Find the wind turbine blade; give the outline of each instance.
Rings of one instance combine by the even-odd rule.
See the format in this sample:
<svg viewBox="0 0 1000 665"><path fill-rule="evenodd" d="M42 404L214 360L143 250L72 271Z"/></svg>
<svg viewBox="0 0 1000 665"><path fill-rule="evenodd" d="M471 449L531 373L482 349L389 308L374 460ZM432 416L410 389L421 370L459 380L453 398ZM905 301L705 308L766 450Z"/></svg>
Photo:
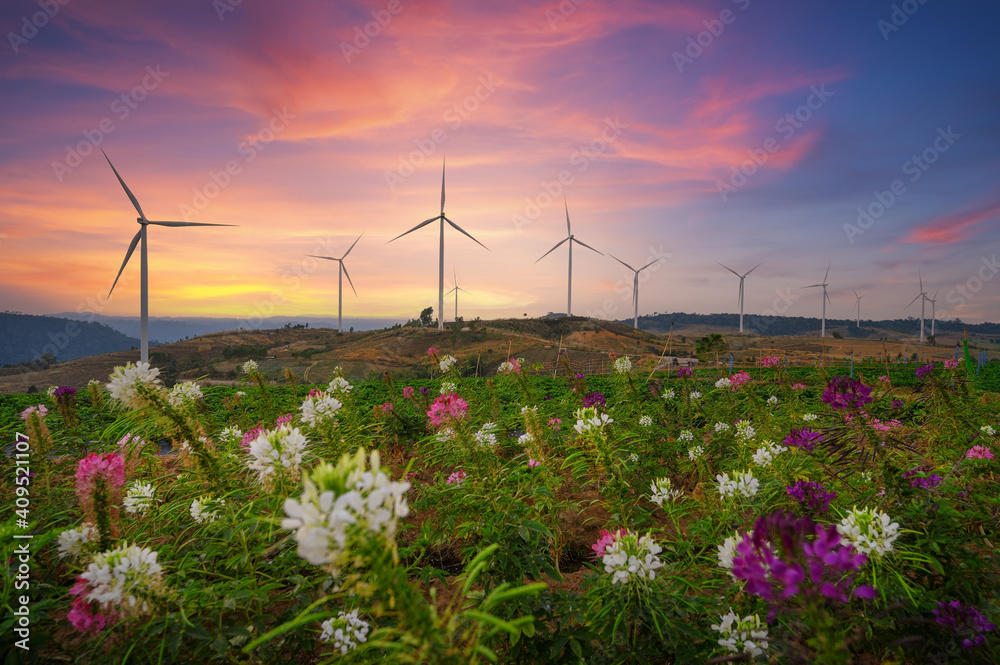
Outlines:
<svg viewBox="0 0 1000 665"><path fill-rule="evenodd" d="M933 302L937 300L936 299L940 290L940 288L938 288L935 292L935 294L934 299L930 300Z"/></svg>
<svg viewBox="0 0 1000 665"><path fill-rule="evenodd" d="M451 220L444 216L445 221L455 229L466 236L471 239L489 252L488 248L460 227Z"/></svg>
<svg viewBox="0 0 1000 665"><path fill-rule="evenodd" d="M357 296L357 293L352 281L346 268L346 266L341 259L340 263L345 275L346 276L354 294Z"/></svg>
<svg viewBox="0 0 1000 665"><path fill-rule="evenodd" d="M799 288L814 288L824 286L823 284L815 284L813 285L812 285L801 287Z"/></svg>
<svg viewBox="0 0 1000 665"><path fill-rule="evenodd" d="M826 283L829 272L829 270L832 264L832 260L828 265L827 271L826 271L823 282Z"/></svg>
<svg viewBox="0 0 1000 665"><path fill-rule="evenodd" d="M204 226L221 226L230 227L236 225L223 224L190 222L170 221L148 221L149 224L170 227L181 227Z"/></svg>
<svg viewBox="0 0 1000 665"><path fill-rule="evenodd" d="M312 255L306 255L311 257L316 258L324 259L334 261L339 261L342 259L331 257Z"/></svg>
<svg viewBox="0 0 1000 665"><path fill-rule="evenodd" d="M442 218L438 216L427 220L419 224L408 231L403 233L387 242L392 242L429 224Z"/></svg>
<svg viewBox="0 0 1000 665"><path fill-rule="evenodd" d="M572 241L577 243L601 255L603 255L602 253L579 240L572 237Z"/></svg>
<svg viewBox="0 0 1000 665"><path fill-rule="evenodd" d="M826 299L826 300L830 305L832 308L832 300L830 299L828 294L824 288L824 296Z"/></svg>
<svg viewBox="0 0 1000 665"><path fill-rule="evenodd" d="M656 263L662 259L662 257L660 257L652 261L644 266L637 271L640 272L645 269Z"/></svg>
<svg viewBox="0 0 1000 665"><path fill-rule="evenodd" d="M570 219L568 211L568 203L564 194L564 203L566 218L567 228L567 232L568 236L572 236L571 230Z"/></svg>
<svg viewBox="0 0 1000 665"><path fill-rule="evenodd" d="M458 289L457 278L457 270L453 265L453 277L456 289L457 287Z"/></svg>
<svg viewBox="0 0 1000 665"><path fill-rule="evenodd" d="M718 265L722 266L723 267L738 277L741 277L737 272L728 267L723 264L719 263Z"/></svg>
<svg viewBox="0 0 1000 665"><path fill-rule="evenodd" d="M363 232L354 242L341 258L342 259L346 258L347 255L352 251L354 247L361 238L363 236Z"/></svg>
<svg viewBox="0 0 1000 665"><path fill-rule="evenodd" d="M445 200L445 165L446 161L443 157L442 172L442 179L441 202L441 216L444 216Z"/></svg>
<svg viewBox="0 0 1000 665"><path fill-rule="evenodd" d="M558 243L554 246L547 252L540 257L535 263L539 262L541 260L570 239L569 236Z"/></svg>
<svg viewBox="0 0 1000 665"><path fill-rule="evenodd" d="M133 238L130 244L123 262L109 293L108 297L110 298L112 292L135 249L140 240L142 231L140 227L140 229Z"/></svg>
<svg viewBox="0 0 1000 665"><path fill-rule="evenodd" d="M445 295L449 295L457 290L457 287L446 292Z"/></svg>
<svg viewBox="0 0 1000 665"><path fill-rule="evenodd" d="M754 271L758 267L762 264L759 263L753 268L749 271L743 275L744 278Z"/></svg>
<svg viewBox="0 0 1000 665"><path fill-rule="evenodd" d="M609 254L610 257L617 261L621 264L634 272L638 272L631 266L613 255Z"/></svg>
<svg viewBox="0 0 1000 665"><path fill-rule="evenodd" d="M859 296L854 288L852 286L852 291L856 297L860 299L861 296Z"/></svg>
<svg viewBox="0 0 1000 665"><path fill-rule="evenodd" d="M923 294L921 294L917 296L903 309L905 310L919 299L920 299Z"/></svg>
<svg viewBox="0 0 1000 665"><path fill-rule="evenodd" d="M146 218L136 198L115 168L102 148L102 151L118 180L139 214L141 219L145 220Z"/></svg>
<svg viewBox="0 0 1000 665"><path fill-rule="evenodd" d="M920 292L923 293L922 280L922 276L921 276L919 268L918 269L918 277L920 289Z"/></svg>

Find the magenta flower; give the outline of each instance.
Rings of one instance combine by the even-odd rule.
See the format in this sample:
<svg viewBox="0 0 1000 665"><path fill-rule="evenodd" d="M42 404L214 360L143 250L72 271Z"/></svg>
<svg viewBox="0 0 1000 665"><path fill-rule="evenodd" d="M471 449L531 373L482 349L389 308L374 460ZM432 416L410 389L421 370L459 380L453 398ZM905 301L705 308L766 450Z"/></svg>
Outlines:
<svg viewBox="0 0 1000 665"><path fill-rule="evenodd" d="M310 399L318 397L322 397L325 396L325 392L321 389L317 388L311 388L308 395Z"/></svg>
<svg viewBox="0 0 1000 665"><path fill-rule="evenodd" d="M57 388L53 392L53 396L57 399L64 397L74 397L77 393L76 389L70 386L62 386Z"/></svg>
<svg viewBox="0 0 1000 665"><path fill-rule="evenodd" d="M430 357L434 357L440 352L435 347L431 347L427 349L427 355Z"/></svg>
<svg viewBox="0 0 1000 665"><path fill-rule="evenodd" d="M976 646L985 645L986 641L984 633L995 629L996 625L990 622L978 609L971 605L965 605L957 600L947 602L939 601L936 609L932 611L936 622L942 626L950 629L960 636L964 637L961 645L963 649L971 649Z"/></svg>
<svg viewBox="0 0 1000 665"><path fill-rule="evenodd" d="M970 448L966 453L965 458L970 459L982 459L991 460L995 458L988 447L979 445Z"/></svg>
<svg viewBox="0 0 1000 665"><path fill-rule="evenodd" d="M945 369L952 370L956 369L959 365L959 361L956 357L955 359L951 359L944 361L944 365Z"/></svg>
<svg viewBox="0 0 1000 665"><path fill-rule="evenodd" d="M693 371L687 367L683 367L678 369L677 375L681 378L688 378L693 377Z"/></svg>
<svg viewBox="0 0 1000 665"><path fill-rule="evenodd" d="M76 493L80 504L88 520L97 526L100 537L101 549L109 549L116 533L116 524L118 506L120 502L120 490L125 480L125 459L117 453L98 454L93 453L78 462L76 476Z"/></svg>
<svg viewBox="0 0 1000 665"><path fill-rule="evenodd" d="M620 529L614 532L609 532L605 530L601 530L601 537L592 547L598 559L602 559L605 554L606 547L612 544L617 537L624 535L628 532L624 529Z"/></svg>
<svg viewBox="0 0 1000 665"><path fill-rule="evenodd" d="M383 414L387 415L393 412L395 406L390 402L385 402L381 407Z"/></svg>
<svg viewBox="0 0 1000 665"><path fill-rule="evenodd" d="M801 383L797 383L793 385L790 387L794 390L799 390L806 389L805 385Z"/></svg>
<svg viewBox="0 0 1000 665"><path fill-rule="evenodd" d="M533 468L537 467L541 465L541 462L540 462L533 458L529 458L528 462L528 466L529 468Z"/></svg>
<svg viewBox="0 0 1000 665"><path fill-rule="evenodd" d="M916 378L922 378L928 375L932 372L935 364L931 363L926 365L919 367L915 370Z"/></svg>
<svg viewBox="0 0 1000 665"><path fill-rule="evenodd" d="M290 413L277 417L275 428L279 428L283 425L290 424L294 418L293 414Z"/></svg>
<svg viewBox="0 0 1000 665"><path fill-rule="evenodd" d="M781 362L781 358L777 356L769 356L761 359L761 366L765 368L778 367Z"/></svg>
<svg viewBox="0 0 1000 665"><path fill-rule="evenodd" d="M439 427L449 424L464 418L468 411L468 404L456 393L447 393L436 398L432 404L427 414L430 421L434 426Z"/></svg>
<svg viewBox="0 0 1000 665"><path fill-rule="evenodd" d="M823 435L817 432L804 428L799 429L792 429L789 434L783 441L783 445L794 447L801 448L809 452L813 452L815 445L824 439Z"/></svg>
<svg viewBox="0 0 1000 665"><path fill-rule="evenodd" d="M890 377L886 375L880 375L878 378L879 382L888 383L890 383Z"/></svg>
<svg viewBox="0 0 1000 665"><path fill-rule="evenodd" d="M872 402L871 389L859 380L846 377L838 376L830 380L821 400L835 410L856 410Z"/></svg>
<svg viewBox="0 0 1000 665"><path fill-rule="evenodd" d="M797 500L806 509L812 511L825 511L829 509L830 503L838 494L834 491L829 491L818 482L800 480L791 485L786 487L787 494Z"/></svg>
<svg viewBox="0 0 1000 665"><path fill-rule="evenodd" d="M251 443L256 440L259 436L267 431L260 422L258 425L244 433L240 444L244 449L248 449ZM313 397L311 390L310 397Z"/></svg>
<svg viewBox="0 0 1000 665"><path fill-rule="evenodd" d="M454 484L460 487L467 477L467 475L462 468L457 470L458 471L451 473L446 481L446 485Z"/></svg>
<svg viewBox="0 0 1000 665"><path fill-rule="evenodd" d="M905 480L911 480L909 484L911 487L927 489L928 490L936 488L943 481L942 477L936 474L927 475L926 471L919 468L915 468L903 473L901 477Z"/></svg>
<svg viewBox="0 0 1000 665"><path fill-rule="evenodd" d="M554 418L549 418L547 422L548 426L555 430L560 430L561 428L560 426L562 422L560 418L552 417Z"/></svg>
<svg viewBox="0 0 1000 665"><path fill-rule="evenodd" d="M40 418L44 418L48 413L48 409L44 405L40 404L38 405L29 407L24 410L20 415L21 419L27 422L33 412L37 412Z"/></svg>
<svg viewBox="0 0 1000 665"><path fill-rule="evenodd" d="M732 390L735 391L742 386L750 382L751 378L749 374L743 370L741 370L729 377Z"/></svg>
<svg viewBox="0 0 1000 665"><path fill-rule="evenodd" d="M583 408L596 407L605 407L606 403L606 399L604 394L599 392L593 392L585 395L583 399Z"/></svg>
<svg viewBox="0 0 1000 665"><path fill-rule="evenodd" d="M410 399L414 397L415 392L414 388L410 386L406 386L403 390L403 395L404 399Z"/></svg>
<svg viewBox="0 0 1000 665"><path fill-rule="evenodd" d="M113 607L103 612L99 605L91 602L86 599L92 590L88 581L82 577L78 577L75 585L70 591L71 596L75 596L71 602L71 608L67 617L74 629L87 633L99 633L119 621L119 615Z"/></svg>
<svg viewBox="0 0 1000 665"><path fill-rule="evenodd" d="M96 483L103 481L110 487L121 487L124 483L124 459L117 453L102 454L92 453L78 463L76 475L76 490L83 503L82 495L90 494Z"/></svg>

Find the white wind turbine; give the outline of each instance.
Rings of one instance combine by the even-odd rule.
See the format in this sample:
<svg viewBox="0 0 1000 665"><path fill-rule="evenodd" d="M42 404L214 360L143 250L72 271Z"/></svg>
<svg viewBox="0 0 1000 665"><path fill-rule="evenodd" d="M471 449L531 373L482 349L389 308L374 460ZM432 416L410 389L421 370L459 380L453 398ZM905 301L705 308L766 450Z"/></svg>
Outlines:
<svg viewBox="0 0 1000 665"><path fill-rule="evenodd" d="M455 321L459 320L458 319L458 295L460 291L468 294L469 292L464 289L460 288L457 283L457 272L454 272L455 287L452 290L448 291L446 295L450 295L453 291L455 294Z"/></svg>
<svg viewBox="0 0 1000 665"><path fill-rule="evenodd" d="M342 284L344 275L346 275L353 292L358 295L344 263L346 258L363 235L363 232L354 242L341 258L337 258L324 256L308 255L312 257L339 262L338 279L338 332L343 332L342 323Z"/></svg>
<svg viewBox="0 0 1000 665"><path fill-rule="evenodd" d="M933 299L927 297L927 301L931 303L932 307L932 326L931 335L935 337L935 322L936 318L935 307L936 299L938 295L940 289L936 289L935 296Z"/></svg>
<svg viewBox="0 0 1000 665"><path fill-rule="evenodd" d="M852 291L856 297L857 318L856 319L856 327L860 327L860 301L865 296L858 295L856 291L852 287Z"/></svg>
<svg viewBox="0 0 1000 665"><path fill-rule="evenodd" d="M822 283L803 287L804 288L811 288L822 287L823 291L823 301L821 327L821 337L825 337L825 317L826 305L828 301L832 305L827 293L827 285L828 287L827 279L832 262L828 264L828 268L825 275Z"/></svg>
<svg viewBox="0 0 1000 665"><path fill-rule="evenodd" d="M639 273L660 260L660 256L637 270L628 264L614 256L610 255L614 259L630 270L634 271L633 292L634 316L633 327L638 330L638 297Z"/></svg>
<svg viewBox="0 0 1000 665"><path fill-rule="evenodd" d="M920 336L920 342L925 343L925 330L924 326L925 316L925 305L927 300L929 300L926 293L923 291L922 282L922 278L918 268L918 276L920 291L918 295L907 306L904 310L906 309L919 299L921 300Z"/></svg>
<svg viewBox="0 0 1000 665"><path fill-rule="evenodd" d="M574 242L595 252L601 255L604 255L597 250L576 239L572 234L570 220L568 212L568 204L564 196L564 206L566 211L567 237L558 243L538 259L535 263L537 263L564 243L568 243L569 254L568 271L567 316L572 316L571 307L572 283L572 247Z"/></svg>
<svg viewBox="0 0 1000 665"><path fill-rule="evenodd" d="M445 164L443 159L442 174L441 205L440 214L421 223L404 233L389 241L389 243L435 221L440 221L439 277L438 322L438 330L444 330L444 318L443 314L444 298L444 226L445 222L458 231L489 251L488 248L452 221L446 217L444 209L445 203Z"/></svg>
<svg viewBox="0 0 1000 665"><path fill-rule="evenodd" d="M728 267L720 263L718 264L738 277L740 281L739 287L738 302L740 310L740 320L739 331L742 335L744 331L744 281L747 276L761 264L759 264L746 273L742 275Z"/></svg>
<svg viewBox="0 0 1000 665"><path fill-rule="evenodd" d="M140 225L140 229L132 239L118 274L109 292L109 298L136 247L141 241L140 254L140 357L141 362L148 362L148 271L147 228L149 224L170 227L209 226L232 226L234 225L190 222L182 221L160 221L148 220L144 214L137 200L102 149L104 155L128 197L139 214L137 221Z"/></svg>

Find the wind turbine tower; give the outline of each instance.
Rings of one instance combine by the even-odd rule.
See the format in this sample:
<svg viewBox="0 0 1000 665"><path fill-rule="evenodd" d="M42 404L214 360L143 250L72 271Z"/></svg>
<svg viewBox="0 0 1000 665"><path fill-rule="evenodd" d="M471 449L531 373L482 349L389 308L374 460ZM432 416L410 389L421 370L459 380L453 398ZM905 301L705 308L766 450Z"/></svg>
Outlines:
<svg viewBox="0 0 1000 665"><path fill-rule="evenodd" d="M633 327L638 330L638 297L639 273L660 260L661 256L638 269L634 268L628 264L614 256L610 255L613 258L634 273L633 290L634 318Z"/></svg>
<svg viewBox="0 0 1000 665"><path fill-rule="evenodd" d="M720 263L718 264L738 277L740 281L738 297L738 304L740 309L739 330L740 334L744 333L744 281L747 276L761 264L759 264L746 273L742 275L728 267Z"/></svg>
<svg viewBox="0 0 1000 665"><path fill-rule="evenodd" d="M832 305L827 293L827 285L828 287L827 279L832 262L828 264L828 268L826 272L822 283L808 286L802 288L811 288L822 287L823 291L823 300L821 326L821 337L825 337L825 317L826 305L828 301Z"/></svg>
<svg viewBox="0 0 1000 665"><path fill-rule="evenodd" d="M343 291L342 286L344 274L346 274L350 285L356 296L358 295L344 263L344 260L364 234L362 233L354 242L343 256L339 258L311 255L311 257L339 262L338 277L338 332L343 332L342 319L342 297Z"/></svg>

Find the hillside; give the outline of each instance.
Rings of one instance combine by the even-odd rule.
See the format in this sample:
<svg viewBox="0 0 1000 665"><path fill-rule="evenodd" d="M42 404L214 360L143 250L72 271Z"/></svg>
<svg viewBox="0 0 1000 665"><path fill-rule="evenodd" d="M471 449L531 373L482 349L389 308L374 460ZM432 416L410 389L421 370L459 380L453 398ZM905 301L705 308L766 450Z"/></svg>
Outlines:
<svg viewBox="0 0 1000 665"><path fill-rule="evenodd" d="M140 343L137 338L127 336L106 325L57 317L28 315L14 312L1 312L0 317L0 365L42 361L45 354L51 354L52 358L61 362L88 356L138 347Z"/></svg>
<svg viewBox="0 0 1000 665"><path fill-rule="evenodd" d="M574 317L539 319L515 319L473 322L460 329L451 327L443 332L431 328L401 327L379 331L340 333L330 329L288 329L218 332L151 349L151 364L161 369L168 383L182 379L202 379L203 384L238 384L240 366L246 359L256 359L263 374L273 381L287 382L289 371L297 383L325 383L338 365L352 379L379 378L388 371L397 377L429 377L428 347L435 347L458 358L462 372L469 375L492 376L500 363L509 358L522 358L543 373L601 373L609 370L609 353L631 356L637 366L652 366L662 354L683 356L694 353L697 338L713 331L688 328L684 334L653 334L616 323ZM716 355L703 355L703 364L728 365L730 353L736 365L755 362L762 355L781 355L794 364L842 364L853 353L859 362L863 356L879 357L885 351L893 358L928 358L940 361L954 356L954 341L936 346L919 345L906 338L883 342L878 339L834 339L830 337L724 335L725 351ZM0 393L40 391L51 385L69 385L82 389L90 379L105 381L115 366L138 360L138 351L129 350L95 355L58 364L40 371L8 371L8 375L0 377Z"/></svg>

